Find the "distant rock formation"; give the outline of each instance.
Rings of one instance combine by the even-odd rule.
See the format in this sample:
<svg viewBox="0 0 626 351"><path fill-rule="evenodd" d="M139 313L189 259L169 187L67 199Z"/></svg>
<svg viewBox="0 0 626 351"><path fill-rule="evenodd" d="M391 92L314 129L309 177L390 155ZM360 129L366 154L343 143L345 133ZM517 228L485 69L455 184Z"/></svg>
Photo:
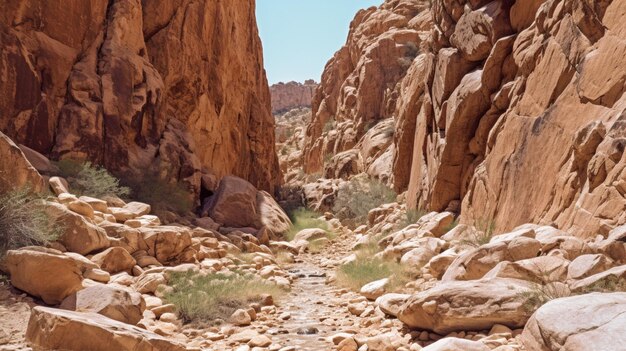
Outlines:
<svg viewBox="0 0 626 351"><path fill-rule="evenodd" d="M527 222L549 224L581 236L591 236L626 222L626 131L626 99L624 82L626 78L626 3L622 1L499 1L387 0L382 6L360 11L352 23L346 45L337 52L327 65L313 101L313 116L307 128L304 149L304 168L307 173L323 172L332 174L348 160L362 168L350 172L365 171L384 180L399 192L407 191L408 205L435 211L450 210L461 213L462 221L494 221L496 230L507 230ZM391 130L377 132L374 127L391 119L395 122ZM377 148L364 148L364 136L375 137ZM354 148L361 153L341 154ZM379 137L388 135L388 142Z"/></svg>
<svg viewBox="0 0 626 351"><path fill-rule="evenodd" d="M117 174L139 172L152 168L167 180L185 180L198 194L202 184L214 184L214 180L231 173L244 178L261 188L271 192L280 179L274 143L274 123L270 107L270 95L262 61L262 48L256 25L254 2L239 0L220 2L205 0L196 1L140 0L85 1L81 0L7 0L0 3L0 117L0 129L15 141L54 158L87 159L102 165Z"/></svg>
<svg viewBox="0 0 626 351"><path fill-rule="evenodd" d="M286 83L281 82L273 85L270 87L272 111L273 114L280 114L296 108L306 107L310 107L314 92L318 85L314 80L306 80L304 84L294 81Z"/></svg>

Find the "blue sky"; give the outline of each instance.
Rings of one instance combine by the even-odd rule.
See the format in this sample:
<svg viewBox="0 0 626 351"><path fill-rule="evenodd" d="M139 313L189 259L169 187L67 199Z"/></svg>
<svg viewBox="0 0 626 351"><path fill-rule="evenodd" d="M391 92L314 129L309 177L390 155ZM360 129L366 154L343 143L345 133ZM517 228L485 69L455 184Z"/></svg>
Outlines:
<svg viewBox="0 0 626 351"><path fill-rule="evenodd" d="M345 43L351 21L359 9L380 5L384 0L257 0L257 19L264 50L264 62L270 84L294 80L301 81L308 79L320 80L321 74L326 63L339 48Z"/></svg>

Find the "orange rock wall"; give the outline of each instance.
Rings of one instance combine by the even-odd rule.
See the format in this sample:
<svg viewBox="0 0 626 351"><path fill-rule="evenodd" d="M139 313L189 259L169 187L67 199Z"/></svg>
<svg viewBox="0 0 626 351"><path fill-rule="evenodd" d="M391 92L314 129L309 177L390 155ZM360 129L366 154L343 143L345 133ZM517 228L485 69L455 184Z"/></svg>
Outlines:
<svg viewBox="0 0 626 351"><path fill-rule="evenodd" d="M227 174L233 174L247 179L260 188L272 191L280 179L274 144L274 123L270 108L270 95L263 67L262 48L256 25L254 1L242 0L221 1L159 0L8 0L0 3L0 90L0 129L16 141L55 158L69 157L92 160L117 173L141 173L150 168L170 180L185 180L198 192L203 178L206 185Z"/></svg>
<svg viewBox="0 0 626 351"><path fill-rule="evenodd" d="M425 3L418 0L388 0L380 8L359 11L352 24L347 44L329 62L314 101L314 119L307 129L306 170L312 172L322 167L322 156L329 148L319 130L333 114L340 124L348 121L355 133L344 133L343 140L332 145L337 149L346 149L363 135L359 127L365 121L387 116L395 118L393 174L391 182L398 191L407 191L408 205L439 211L450 209L460 211L463 222L494 221L497 230L506 230L527 222L550 224L582 236L604 233L611 227L626 222L626 112L625 82L626 75L626 1L550 0L485 1L463 0L454 2L433 0L431 6L419 7ZM394 49L371 55L386 40L392 40L386 46L398 50L407 44L399 35L407 30L417 37L418 53L407 68L394 55ZM369 67L382 67L399 75L370 75L362 62Z"/></svg>
<svg viewBox="0 0 626 351"><path fill-rule="evenodd" d="M286 112L296 108L307 107L311 107L312 98L318 84L312 80L308 80L303 83L294 82L294 81L286 83L281 82L270 86L272 113L276 115Z"/></svg>

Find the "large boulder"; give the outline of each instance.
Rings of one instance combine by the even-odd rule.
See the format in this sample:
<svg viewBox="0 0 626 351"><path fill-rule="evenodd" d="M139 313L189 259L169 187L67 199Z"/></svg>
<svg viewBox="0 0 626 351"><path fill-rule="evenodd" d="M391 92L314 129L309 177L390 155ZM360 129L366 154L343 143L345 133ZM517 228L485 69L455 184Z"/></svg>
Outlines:
<svg viewBox="0 0 626 351"><path fill-rule="evenodd" d="M422 351L484 351L490 351L491 349L481 342L453 337L442 339L422 349Z"/></svg>
<svg viewBox="0 0 626 351"><path fill-rule="evenodd" d="M61 231L58 241L69 251L78 253L84 255L109 247L109 240L105 231L92 223L82 216L69 210L63 205L48 201L46 210L49 215L56 220Z"/></svg>
<svg viewBox="0 0 626 351"><path fill-rule="evenodd" d="M584 351L588 350L601 351L611 351L621 349L626 345L626 334L623 329L626 324L626 292L618 293L595 293L552 300L539 308L528 322L522 335L522 343L528 350L553 351Z"/></svg>
<svg viewBox="0 0 626 351"><path fill-rule="evenodd" d="M34 192L42 192L45 188L45 183L42 177L37 171L29 162L20 148L10 139L0 131L0 160L3 160L0 163L0 194L17 188L30 187Z"/></svg>
<svg viewBox="0 0 626 351"><path fill-rule="evenodd" d="M108 351L112 350L121 351L186 351L185 347L156 334L140 328L114 320L96 313L75 312L38 306L32 310L26 333L26 339L35 349L75 351Z"/></svg>
<svg viewBox="0 0 626 351"><path fill-rule="evenodd" d="M260 228L261 226L257 209L257 189L250 183L243 179L233 176L225 176L220 182L216 191L208 200L205 204L203 212L222 225L228 227L251 227Z"/></svg>
<svg viewBox="0 0 626 351"><path fill-rule="evenodd" d="M47 304L54 305L60 303L68 296L82 288L83 272L84 267L79 261L67 256L56 250L36 247L29 247L16 250L8 251L2 261L2 271L9 274L13 286L43 300Z"/></svg>
<svg viewBox="0 0 626 351"><path fill-rule="evenodd" d="M514 328L522 327L531 315L524 307L524 299L520 294L528 289L528 283L520 280L512 279L497 278L488 280L472 281L456 281L442 283L428 290L414 294L401 308L397 318L412 328L431 330L440 334L446 334L453 331L462 330L483 330L491 328L495 324L501 324Z"/></svg>
<svg viewBox="0 0 626 351"><path fill-rule="evenodd" d="M191 237L191 233L188 228L173 226L161 226L159 227L143 227L138 229L143 234L143 239L148 249L148 254L154 257L163 264L176 261L179 255L183 253L192 244Z"/></svg>
<svg viewBox="0 0 626 351"><path fill-rule="evenodd" d="M270 194L264 191L259 191L257 194L257 208L260 215L261 221L264 226L277 236L281 235L289 231L292 225L292 223L288 216L285 212Z"/></svg>
<svg viewBox="0 0 626 351"><path fill-rule="evenodd" d="M243 179L233 176L226 176L221 180L215 193L207 199L203 206L203 215L207 215L215 221L225 227L238 228L244 228L249 227L260 229L264 226L276 235L280 235L288 231L291 225L289 218L268 192L259 191L250 183Z"/></svg>
<svg viewBox="0 0 626 351"><path fill-rule="evenodd" d="M129 273L136 264L135 260L128 251L121 247L113 247L93 256L90 260L99 265L99 268L112 274L118 273L124 271Z"/></svg>
<svg viewBox="0 0 626 351"><path fill-rule="evenodd" d="M137 292L131 292L117 288L105 285L98 284L81 290L65 298L59 307L63 309L80 312L94 312L124 323L131 324L136 324L142 319L146 304L141 294Z"/></svg>

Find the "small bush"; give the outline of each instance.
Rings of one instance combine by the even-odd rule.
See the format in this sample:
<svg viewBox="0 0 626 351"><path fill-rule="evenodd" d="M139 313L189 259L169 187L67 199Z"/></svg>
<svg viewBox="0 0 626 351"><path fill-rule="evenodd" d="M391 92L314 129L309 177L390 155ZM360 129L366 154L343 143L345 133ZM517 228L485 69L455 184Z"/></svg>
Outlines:
<svg viewBox="0 0 626 351"><path fill-rule="evenodd" d="M597 292L601 292L605 293L612 292L626 292L626 280L617 276L611 275L601 279L587 287L584 288L580 293L584 294L588 293Z"/></svg>
<svg viewBox="0 0 626 351"><path fill-rule="evenodd" d="M355 253L356 259L340 266L337 271L336 277L338 285L357 291L367 284L374 281L386 278L391 278L387 289L390 291L395 291L411 280L411 276L407 268L394 261L386 260L374 256L382 250L378 244L379 237L371 237L365 244L361 245Z"/></svg>
<svg viewBox="0 0 626 351"><path fill-rule="evenodd" d="M404 219L397 225L397 229L402 229L412 224L415 224L422 217L427 214L427 211L417 208L419 209L408 209L405 213Z"/></svg>
<svg viewBox="0 0 626 351"><path fill-rule="evenodd" d="M105 168L93 165L90 161L82 163L71 159L66 159L57 162L62 177L66 178L70 186L71 191L79 195L85 195L93 197L100 198L108 195L112 195L120 197L127 197L130 193L130 189L120 185L120 181L108 172Z"/></svg>
<svg viewBox="0 0 626 351"><path fill-rule="evenodd" d="M536 284L530 289L519 294L519 298L524 300L523 307L526 311L532 313L544 304L552 300L559 298L567 297L572 295L572 293L569 289L566 284L555 282L551 282L546 284Z"/></svg>
<svg viewBox="0 0 626 351"><path fill-rule="evenodd" d="M334 118L331 118L324 124L323 129L323 133L325 134L335 129L336 125Z"/></svg>
<svg viewBox="0 0 626 351"><path fill-rule="evenodd" d="M134 179L126 180L132 190L133 197L137 200L151 205L154 210L164 210L173 211L181 214L185 214L193 210L194 204L187 187L182 182L171 183L166 181L156 174L148 173L140 179Z"/></svg>
<svg viewBox="0 0 626 351"><path fill-rule="evenodd" d="M393 190L376 180L369 179L365 181L353 180L340 187L337 194L333 210L340 220L349 219L353 219L357 222L361 222L366 219L369 211L384 204L394 202L397 195Z"/></svg>
<svg viewBox="0 0 626 351"><path fill-rule="evenodd" d="M293 224L291 228L287 234L286 233L286 238L288 241L292 241L297 233L304 229L318 228L328 232L329 230L327 222L323 220L319 219L320 214L302 207L297 209L290 213L290 218Z"/></svg>
<svg viewBox="0 0 626 351"><path fill-rule="evenodd" d="M189 322L200 319L207 320L221 319L225 320L229 318L236 309L248 307L250 303L257 302L262 294L270 294L276 299L286 293L277 286L268 282L258 279L253 276L235 272L231 274L216 273L204 275L192 272L177 273L172 274L170 281L171 290L166 290L164 298L167 303L174 304L185 322Z"/></svg>
<svg viewBox="0 0 626 351"><path fill-rule="evenodd" d="M0 256L9 250L32 245L43 245L56 239L60 233L61 229L55 220L49 216L46 210L45 200L41 197L34 195L29 188L24 188L12 191L0 196Z"/></svg>
<svg viewBox="0 0 626 351"><path fill-rule="evenodd" d="M357 259L340 266L337 272L336 278L339 285L357 291L367 284L374 281L386 278L390 279L388 290L393 291L403 286L410 280L409 274L402 265L394 261L388 261L375 257L365 257L357 254Z"/></svg>
<svg viewBox="0 0 626 351"><path fill-rule="evenodd" d="M476 231L472 232L471 237L468 239L462 241L461 244L474 247L479 247L488 244L491 240L494 235L495 222L492 220L478 220L478 222L475 226Z"/></svg>

